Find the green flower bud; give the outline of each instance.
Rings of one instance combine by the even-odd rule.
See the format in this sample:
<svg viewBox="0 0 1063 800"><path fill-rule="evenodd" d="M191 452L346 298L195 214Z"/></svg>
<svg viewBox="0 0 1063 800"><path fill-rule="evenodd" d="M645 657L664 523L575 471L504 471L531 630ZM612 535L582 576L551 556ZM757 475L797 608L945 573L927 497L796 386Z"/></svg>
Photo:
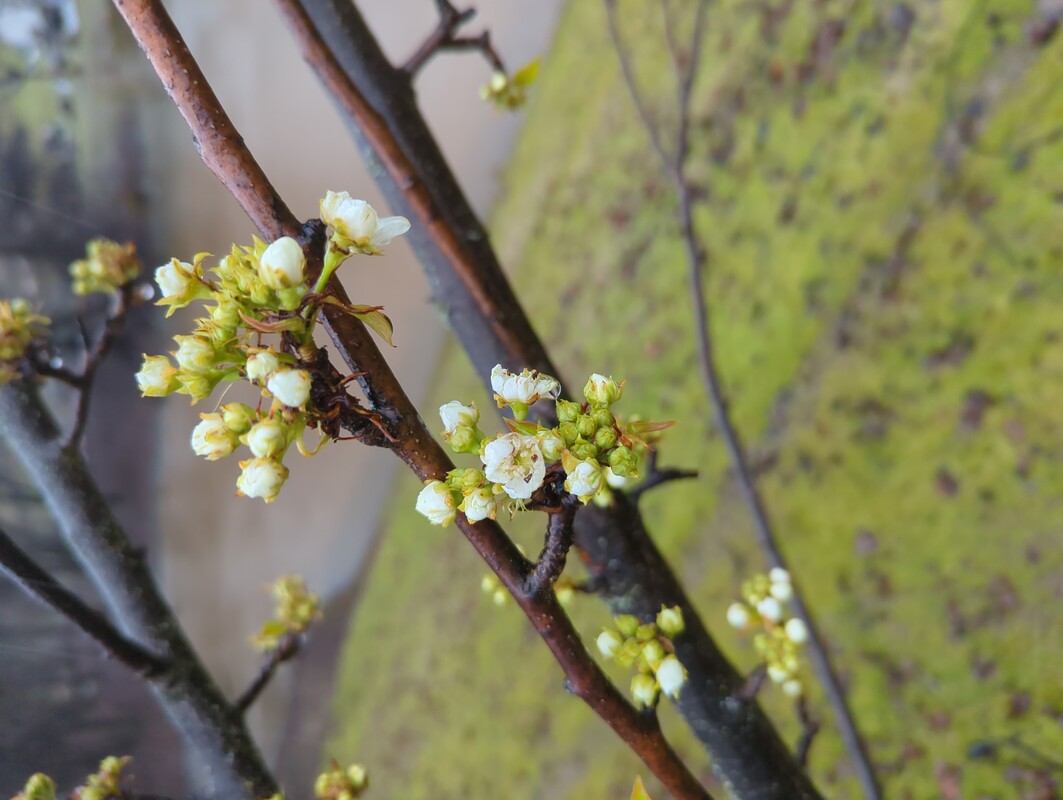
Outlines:
<svg viewBox="0 0 1063 800"><path fill-rule="evenodd" d="M642 641L648 641L655 638L658 632L655 623L647 623L639 626L636 631L635 636Z"/></svg>
<svg viewBox="0 0 1063 800"><path fill-rule="evenodd" d="M685 625L681 608L677 606L669 608L663 606L656 618L656 623L662 634L671 639L683 632Z"/></svg>
<svg viewBox="0 0 1063 800"><path fill-rule="evenodd" d="M558 400L556 404L556 411L559 422L575 422L580 414L580 404L570 401Z"/></svg>
<svg viewBox="0 0 1063 800"><path fill-rule="evenodd" d="M598 450L594 443L586 441L580 438L575 441L569 448L572 453L579 461L593 460L597 458Z"/></svg>
<svg viewBox="0 0 1063 800"><path fill-rule="evenodd" d="M548 431L541 431L537 436L544 459L548 462L555 462L560 459L567 443L554 429Z"/></svg>
<svg viewBox="0 0 1063 800"><path fill-rule="evenodd" d="M631 637L635 635L640 623L639 619L633 615L628 614L615 617L614 622L620 632L626 637Z"/></svg>
<svg viewBox="0 0 1063 800"><path fill-rule="evenodd" d="M613 415L608 408L600 407L591 410L589 414L597 423L601 427L614 427L615 419Z"/></svg>
<svg viewBox="0 0 1063 800"><path fill-rule="evenodd" d="M603 629L597 638L596 643L599 651L604 657L609 658L615 657L623 645L625 640L617 631L610 629Z"/></svg>
<svg viewBox="0 0 1063 800"><path fill-rule="evenodd" d="M596 373L591 375L584 389L584 395L588 402L595 405L610 406L622 396L623 390L623 381L618 383L611 378Z"/></svg>
<svg viewBox="0 0 1063 800"><path fill-rule="evenodd" d="M42 773L37 773L30 776L18 800L55 800L56 796L56 787L54 781L48 776Z"/></svg>
<svg viewBox="0 0 1063 800"><path fill-rule="evenodd" d="M557 430L566 445L570 446L578 440L579 434L575 422L562 422L559 426Z"/></svg>
<svg viewBox="0 0 1063 800"><path fill-rule="evenodd" d="M620 445L613 450L608 457L609 465L615 474L621 477L637 477L638 457L628 446Z"/></svg>
<svg viewBox="0 0 1063 800"><path fill-rule="evenodd" d="M655 670L658 664L667 656L663 646L656 638L648 641L644 644L640 655L642 660L650 670Z"/></svg>
<svg viewBox="0 0 1063 800"><path fill-rule="evenodd" d="M594 437L594 441L597 447L601 450L607 450L611 448L616 444L617 438L616 432L613 428L605 427L601 427L597 431Z"/></svg>
<svg viewBox="0 0 1063 800"><path fill-rule="evenodd" d="M248 405L237 402L233 402L222 406L220 410L226 427L235 434L240 435L247 433L251 427L258 419L258 413Z"/></svg>
<svg viewBox="0 0 1063 800"><path fill-rule="evenodd" d="M642 647L642 643L632 638L625 640L617 652L615 658L618 664L625 667L630 667L634 665L641 654Z"/></svg>
<svg viewBox="0 0 1063 800"><path fill-rule="evenodd" d="M449 436L449 442L450 446L455 453L477 453L479 449L481 437L475 429L465 426L458 426Z"/></svg>
<svg viewBox="0 0 1063 800"><path fill-rule="evenodd" d="M656 704L658 692L658 686L656 680L652 676L640 673L632 678L631 685L631 692L636 705L640 707L650 707Z"/></svg>
<svg viewBox="0 0 1063 800"><path fill-rule="evenodd" d="M200 374L207 372L214 367L217 358L214 342L208 337L202 334L194 335L178 335L173 338L178 343L178 349L174 354L180 368L186 372Z"/></svg>
<svg viewBox="0 0 1063 800"><path fill-rule="evenodd" d="M464 494L472 491L480 487L485 483L486 479L483 471L475 468L470 468L460 469L451 470L447 477L447 483L451 488Z"/></svg>
<svg viewBox="0 0 1063 800"><path fill-rule="evenodd" d="M250 430L244 437L245 442L257 458L267 459L276 456L282 455L288 443L288 429L278 417L266 417L252 425Z"/></svg>
<svg viewBox="0 0 1063 800"><path fill-rule="evenodd" d="M580 415L576 422L577 430L581 436L587 439L593 438L598 428L597 422L590 415Z"/></svg>

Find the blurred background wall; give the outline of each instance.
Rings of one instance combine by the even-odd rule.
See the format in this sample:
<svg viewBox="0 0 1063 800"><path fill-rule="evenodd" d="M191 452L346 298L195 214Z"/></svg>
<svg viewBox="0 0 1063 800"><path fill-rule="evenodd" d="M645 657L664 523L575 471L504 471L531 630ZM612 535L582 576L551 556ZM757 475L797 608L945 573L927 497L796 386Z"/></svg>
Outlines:
<svg viewBox="0 0 1063 800"><path fill-rule="evenodd" d="M157 314L144 310L101 387L87 449L105 487L124 500L123 521L150 551L169 597L219 683L230 693L240 692L258 665L248 639L271 611L264 585L284 572L301 572L330 605L332 622L314 645L321 663L305 665L298 703L293 703L291 671L284 671L251 713L252 728L267 755L294 777L313 767L327 718L333 636L343 636L360 569L370 552L396 463L385 453L341 442L295 468L284 494L271 506L235 497L236 463L203 463L188 448L189 433L210 400L192 409L180 400L140 400L131 384L142 351L163 352L188 318L176 317L163 332ZM65 265L92 235L135 238L151 267L173 255L187 260L196 252L224 253L233 243L249 243L254 229L196 156L188 130L107 4L68 0L0 0L0 140L1 292L39 296L64 331L75 332L74 314L99 317L98 306L73 306L63 286ZM173 739L162 722L119 669L101 664L91 644L0 584L0 746L0 788L11 793L29 771L50 770L60 779L84 774L102 754L119 751L138 755L138 790L174 792ZM317 201L327 189L351 191L387 211L338 115L303 62L270 3L175 0L167 5L233 121L278 189L301 218L317 216ZM438 57L417 80L425 112L478 210L486 214L520 117L501 115L478 99L478 89L491 74L479 55ZM429 300L429 289L409 250L399 242L378 259L356 259L344 267L343 281L356 301L385 305L397 328L392 363L415 399L425 393L446 333ZM497 0L484 4L470 30L490 28L495 46L514 69L546 48L560 1ZM360 4L389 54L401 62L433 27L436 13L432 0L397 0ZM0 503L3 521L63 566L64 578L79 586L76 572L56 546L44 509L24 510L17 501L29 493L9 459L0 463L9 490ZM28 689L45 684L57 723L40 731L25 728L26 719L42 720L40 696L12 690L16 673ZM80 723L64 710L78 690L91 713ZM86 674L75 679L67 667L76 662ZM116 728L100 727L106 716Z"/></svg>

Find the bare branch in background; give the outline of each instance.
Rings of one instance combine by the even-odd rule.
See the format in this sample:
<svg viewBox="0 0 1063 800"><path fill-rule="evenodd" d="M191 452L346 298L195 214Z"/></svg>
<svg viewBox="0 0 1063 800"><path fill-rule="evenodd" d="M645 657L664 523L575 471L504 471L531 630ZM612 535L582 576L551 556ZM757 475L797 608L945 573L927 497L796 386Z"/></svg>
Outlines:
<svg viewBox="0 0 1063 800"><path fill-rule="evenodd" d="M470 8L460 11L448 0L436 0L439 17L436 29L407 61L402 70L412 81L436 54L445 51L474 50L479 51L495 71L505 73L505 66L498 53L492 45L489 31L485 31L476 36L462 37L457 35L459 29L476 16L476 8Z"/></svg>
<svg viewBox="0 0 1063 800"><path fill-rule="evenodd" d="M789 569L782 554L764 502L757 487L741 437L732 420L724 387L717 367L704 284L708 257L698 238L693 222L693 192L684 172L689 150L690 100L700 58L702 35L708 1L698 0L688 53L682 54L672 22L667 0L662 0L666 37L676 76L679 118L674 155L669 155L663 144L660 130L653 123L636 81L631 61L618 30L616 15L616 0L604 0L611 34L624 79L640 119L674 186L678 204L678 219L688 263L689 292L694 310L698 357L706 393L712 407L716 426L724 440L735 477L752 518L759 545L770 568ZM868 751L857 729L842 686L831 661L827 647L796 584L792 604L796 616L803 620L808 630L808 649L812 663L834 713L841 737L858 775L865 798L879 800L881 794Z"/></svg>
<svg viewBox="0 0 1063 800"><path fill-rule="evenodd" d="M233 712L238 715L243 716L268 685L276 671L283 663L293 659L300 653L304 639L303 634L293 633L288 633L281 637L276 647L269 652L259 671L251 683L233 704Z"/></svg>

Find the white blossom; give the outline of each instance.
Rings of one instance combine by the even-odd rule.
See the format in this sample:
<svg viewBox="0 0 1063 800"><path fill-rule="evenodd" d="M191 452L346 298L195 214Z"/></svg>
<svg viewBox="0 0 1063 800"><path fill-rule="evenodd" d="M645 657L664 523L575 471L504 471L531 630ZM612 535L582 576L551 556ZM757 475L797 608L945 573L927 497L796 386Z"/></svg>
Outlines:
<svg viewBox="0 0 1063 800"><path fill-rule="evenodd" d="M633 482L633 478L618 475L608 466L604 468L604 477L607 484L610 488L617 489L623 489Z"/></svg>
<svg viewBox="0 0 1063 800"><path fill-rule="evenodd" d="M136 375L136 381L143 396L157 397L167 395L176 390L179 385L177 378L177 370L165 356L149 356L145 354L142 368Z"/></svg>
<svg viewBox="0 0 1063 800"><path fill-rule="evenodd" d="M804 644L808 639L808 630L804 621L799 618L792 618L786 622L784 628L787 638L795 644Z"/></svg>
<svg viewBox="0 0 1063 800"><path fill-rule="evenodd" d="M474 402L467 406L458 401L451 401L440 407L439 413L447 434L452 434L458 426L473 428L477 426L479 419L479 413Z"/></svg>
<svg viewBox="0 0 1063 800"><path fill-rule="evenodd" d="M776 598L768 596L757 603L757 612L764 618L773 622L778 622L782 619L783 613L782 606Z"/></svg>
<svg viewBox="0 0 1063 800"><path fill-rule="evenodd" d="M491 371L491 386L500 407L517 403L527 406L544 397L556 398L560 392L560 385L557 379L534 370L525 369L519 374L511 373L498 364Z"/></svg>
<svg viewBox="0 0 1063 800"><path fill-rule="evenodd" d="M402 216L380 217L370 204L363 200L353 198L346 192L338 192L328 191L325 198L320 203L321 220L333 228L336 233L352 242L362 252L374 254L397 237L407 232L410 227L409 220Z"/></svg>
<svg viewBox="0 0 1063 800"><path fill-rule="evenodd" d="M610 377L595 373L590 376L584 388L584 395L589 403L608 406L619 400L623 393L623 382L618 383Z"/></svg>
<svg viewBox="0 0 1063 800"><path fill-rule="evenodd" d="M208 337L200 335L178 335L173 338L178 344L178 349L174 355L181 369L194 373L203 373L208 371L214 366L216 355L213 344Z"/></svg>
<svg viewBox="0 0 1063 800"><path fill-rule="evenodd" d="M309 373L304 370L288 368L279 368L269 378L267 384L268 391L279 401L285 405L294 408L302 408L309 399L311 380Z"/></svg>
<svg viewBox="0 0 1063 800"><path fill-rule="evenodd" d="M219 413L201 414L201 420L193 430L191 438L191 445L194 452L198 455L212 461L230 455L236 448L238 444L238 438L229 428L226 424L223 415Z"/></svg>
<svg viewBox="0 0 1063 800"><path fill-rule="evenodd" d="M488 518L494 519L497 507L497 498L490 487L481 487L466 495L460 507L470 522L476 522Z"/></svg>
<svg viewBox="0 0 1063 800"><path fill-rule="evenodd" d="M769 591L772 597L783 603L788 602L793 598L793 590L792 585L788 582L775 582L771 584Z"/></svg>
<svg viewBox="0 0 1063 800"><path fill-rule="evenodd" d="M287 444L287 432L284 425L277 419L266 417L253 425L246 436L247 445L255 456L261 458L269 458L280 454Z"/></svg>
<svg viewBox="0 0 1063 800"><path fill-rule="evenodd" d="M637 674L632 678L631 685L631 692L637 706L644 707L649 707L655 704L659 689L656 681L652 676L645 674Z"/></svg>
<svg viewBox="0 0 1063 800"><path fill-rule="evenodd" d="M735 602L731 604L727 611L727 620L730 625L737 629L743 629L750 623L750 616L749 609L742 603Z"/></svg>
<svg viewBox="0 0 1063 800"><path fill-rule="evenodd" d="M772 583L790 583L791 579L787 570L779 567L775 567L770 570L769 574L769 578Z"/></svg>
<svg viewBox="0 0 1063 800"><path fill-rule="evenodd" d="M527 500L541 486L545 477L545 462L536 437L523 435L513 432L497 438L486 445L482 456L487 480L500 484L507 495L515 500Z"/></svg>
<svg viewBox="0 0 1063 800"><path fill-rule="evenodd" d="M803 693L803 686L800 680L794 678L785 681L782 686L782 690L787 696L795 698L799 696Z"/></svg>
<svg viewBox="0 0 1063 800"><path fill-rule="evenodd" d="M289 471L284 465L275 459L255 458L240 462L242 472L237 481L238 492L245 496L253 498L261 498L270 503L275 499L288 476Z"/></svg>
<svg viewBox="0 0 1063 800"><path fill-rule="evenodd" d="M453 493L444 482L437 480L427 482L419 494L416 503L416 510L427 518L432 524L446 526L456 518L456 505Z"/></svg>
<svg viewBox="0 0 1063 800"><path fill-rule="evenodd" d="M616 631L609 629L604 629L597 638L596 643L599 651L605 658L613 658L619 650L623 643L623 637Z"/></svg>
<svg viewBox="0 0 1063 800"><path fill-rule="evenodd" d="M174 258L168 263L159 267L155 271L155 281L159 288L163 298L177 298L190 295L197 290L198 280L193 265Z"/></svg>
<svg viewBox="0 0 1063 800"><path fill-rule="evenodd" d="M667 695L673 698L677 697L687 678L686 670L674 655L667 655L656 668L656 677L662 691Z"/></svg>
<svg viewBox="0 0 1063 800"><path fill-rule="evenodd" d="M540 444L540 448L547 462L554 462L560 459L565 448L565 443L563 438L558 434L555 429L540 431L536 434Z"/></svg>
<svg viewBox="0 0 1063 800"><path fill-rule="evenodd" d="M780 666L773 664L769 664L767 668L768 677L776 684L781 684L790 679L791 675L790 671Z"/></svg>
<svg viewBox="0 0 1063 800"><path fill-rule="evenodd" d="M249 381L266 381L279 367L280 363L276 353L271 349L253 351L246 361L246 371Z"/></svg>
<svg viewBox="0 0 1063 800"><path fill-rule="evenodd" d="M592 459L585 459L577 464L574 470L569 473L564 485L568 492L579 497L581 501L585 502L599 492L603 483L602 467L598 462Z"/></svg>
<svg viewBox="0 0 1063 800"><path fill-rule="evenodd" d="M265 248L259 259L259 276L266 285L274 289L284 289L294 287L303 283L305 278L306 260L302 248L294 238L286 236L275 241Z"/></svg>

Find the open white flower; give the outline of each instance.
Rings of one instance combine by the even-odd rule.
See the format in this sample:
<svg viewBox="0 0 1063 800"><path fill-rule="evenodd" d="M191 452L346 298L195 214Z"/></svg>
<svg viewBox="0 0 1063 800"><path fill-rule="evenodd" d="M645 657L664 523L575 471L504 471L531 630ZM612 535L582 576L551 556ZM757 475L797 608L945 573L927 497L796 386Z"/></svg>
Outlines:
<svg viewBox="0 0 1063 800"><path fill-rule="evenodd" d="M178 298L195 292L199 282L192 264L173 258L170 262L157 268L155 272L155 282L159 287L162 298Z"/></svg>
<svg viewBox="0 0 1063 800"><path fill-rule="evenodd" d="M247 445L255 456L261 458L269 458L280 454L287 444L287 432L283 424L277 419L266 417L253 425L246 437Z"/></svg>
<svg viewBox="0 0 1063 800"><path fill-rule="evenodd" d="M579 462L573 470L569 472L564 485L567 491L579 497L581 501L585 503L602 489L603 481L602 467L595 459L586 459Z"/></svg>
<svg viewBox="0 0 1063 800"><path fill-rule="evenodd" d="M466 495L460 507L470 521L475 522L488 518L495 518L499 498L493 492L491 487L481 487Z"/></svg>
<svg viewBox="0 0 1063 800"><path fill-rule="evenodd" d="M554 378L535 370L525 369L519 374L511 373L498 364L491 371L491 384L499 407L513 406L515 413L522 408L526 413L526 407L544 397L555 398L560 394L560 383Z"/></svg>
<svg viewBox="0 0 1063 800"><path fill-rule="evenodd" d="M289 471L282 463L274 459L262 458L255 458L240 462L242 472L237 481L238 493L251 498L262 498L268 503L274 500L288 477Z"/></svg>
<svg viewBox="0 0 1063 800"><path fill-rule="evenodd" d="M656 668L656 677L662 691L667 695L673 698L678 697L679 693L687 678L686 670L674 655L667 655Z"/></svg>
<svg viewBox="0 0 1063 800"><path fill-rule="evenodd" d="M227 456L235 450L238 444L238 438L226 424L223 415L219 413L201 414L201 420L193 430L191 438L191 445L194 452L198 455L212 461Z"/></svg>
<svg viewBox="0 0 1063 800"><path fill-rule="evenodd" d="M479 418L479 413L474 402L467 406L457 401L451 401L440 407L439 413L447 434L452 434L458 426L473 428L477 426Z"/></svg>
<svg viewBox="0 0 1063 800"><path fill-rule="evenodd" d="M143 396L154 397L166 396L179 388L180 384L177 378L177 370L165 356L149 356L145 354L142 368L136 375L136 381Z"/></svg>
<svg viewBox="0 0 1063 800"><path fill-rule="evenodd" d="M513 432L499 437L486 445L482 456L487 480L500 484L507 495L515 500L527 500L541 486L545 477L545 462L536 437L523 435Z"/></svg>
<svg viewBox="0 0 1063 800"><path fill-rule="evenodd" d="M320 213L322 221L333 228L336 233L352 242L358 251L367 254L378 254L381 248L409 230L410 226L409 220L401 216L380 217L370 204L363 200L353 198L346 192L338 192L328 191L320 204Z"/></svg>
<svg viewBox="0 0 1063 800"><path fill-rule="evenodd" d="M259 276L266 285L274 289L282 289L294 287L302 284L305 278L306 260L302 248L294 238L286 236L275 241L265 248L259 259Z"/></svg>
<svg viewBox="0 0 1063 800"><path fill-rule="evenodd" d="M302 408L308 402L311 385L311 379L309 373L304 370L288 368L279 368L269 378L267 384L268 391L279 401L285 405L294 408Z"/></svg>
<svg viewBox="0 0 1063 800"><path fill-rule="evenodd" d="M443 481L435 480L427 482L419 494L416 503L416 510L427 518L433 524L446 527L456 516L456 506L454 494Z"/></svg>

